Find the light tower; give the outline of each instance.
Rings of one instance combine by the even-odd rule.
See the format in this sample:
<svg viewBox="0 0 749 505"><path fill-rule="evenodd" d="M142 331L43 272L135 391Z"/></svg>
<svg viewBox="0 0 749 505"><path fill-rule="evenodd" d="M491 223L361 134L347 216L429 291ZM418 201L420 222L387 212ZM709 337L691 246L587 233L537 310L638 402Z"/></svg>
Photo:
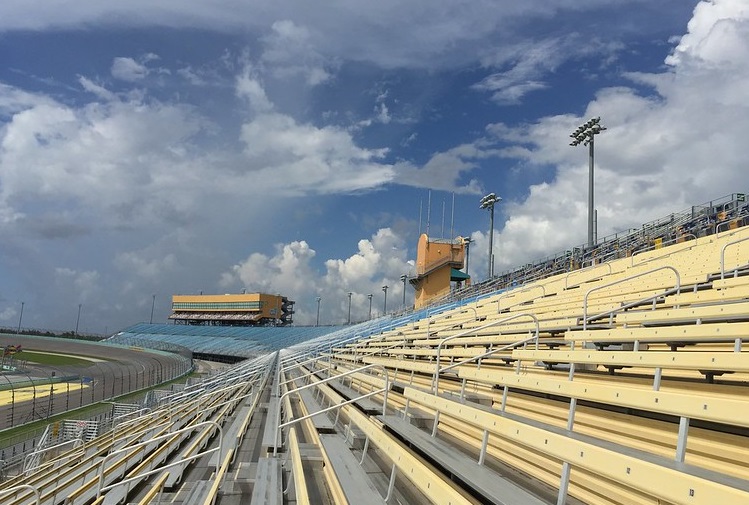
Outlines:
<svg viewBox="0 0 749 505"><path fill-rule="evenodd" d="M402 302L404 309L406 305L406 284L408 277L406 274L402 274L400 278L403 284L403 302Z"/></svg>
<svg viewBox="0 0 749 505"><path fill-rule="evenodd" d="M480 209L489 209L490 215L489 244L489 249L488 253L489 257L488 277L493 278L494 268L493 245L494 223L494 208L495 204L503 200L494 193L490 193L482 198L480 201Z"/></svg>
<svg viewBox="0 0 749 505"><path fill-rule="evenodd" d="M607 129L600 125L600 117L590 118L586 123L579 126L570 136L573 140L569 145L574 147L580 145L589 146L589 178L588 201L588 249L594 245L593 235L594 237L594 136Z"/></svg>

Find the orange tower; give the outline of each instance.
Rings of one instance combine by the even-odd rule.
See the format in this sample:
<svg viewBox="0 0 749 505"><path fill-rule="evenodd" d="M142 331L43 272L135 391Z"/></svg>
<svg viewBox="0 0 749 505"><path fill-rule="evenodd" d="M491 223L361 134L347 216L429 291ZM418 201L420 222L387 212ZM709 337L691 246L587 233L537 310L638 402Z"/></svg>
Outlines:
<svg viewBox="0 0 749 505"><path fill-rule="evenodd" d="M426 234L421 234L417 248L416 276L409 281L415 290L415 308L423 307L432 301L444 297L450 293L452 282L461 283L470 283L470 276L459 269L464 268L466 240L460 236L455 239L436 239L430 240Z"/></svg>

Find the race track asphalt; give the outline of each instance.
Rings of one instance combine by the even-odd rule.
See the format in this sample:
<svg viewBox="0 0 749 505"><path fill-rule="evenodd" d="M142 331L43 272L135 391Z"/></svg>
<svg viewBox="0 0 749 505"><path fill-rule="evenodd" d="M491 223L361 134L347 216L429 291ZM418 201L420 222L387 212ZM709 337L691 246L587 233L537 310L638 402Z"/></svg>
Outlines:
<svg viewBox="0 0 749 505"><path fill-rule="evenodd" d="M114 346L71 339L18 335L0 334L0 348L10 345L20 345L26 350L70 355L91 360L89 365L79 366L57 366L29 364L21 370L0 372L0 387L9 390L0 397L0 430L38 420L85 405L110 399L164 382L181 374L185 369L185 358L176 354L162 352L158 353L135 347ZM53 386L50 382L63 379Z"/></svg>

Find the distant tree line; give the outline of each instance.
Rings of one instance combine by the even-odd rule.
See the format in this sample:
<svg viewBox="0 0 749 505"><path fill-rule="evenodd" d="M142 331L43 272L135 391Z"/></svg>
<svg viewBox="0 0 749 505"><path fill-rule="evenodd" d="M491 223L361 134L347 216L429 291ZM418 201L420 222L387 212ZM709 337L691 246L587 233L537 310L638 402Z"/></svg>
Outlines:
<svg viewBox="0 0 749 505"><path fill-rule="evenodd" d="M17 328L0 327L0 333L13 335L17 334L24 335L40 336L72 339L90 341L99 341L104 339L105 337L100 335L82 334L71 331L60 332L48 330L27 329L23 328L18 333Z"/></svg>

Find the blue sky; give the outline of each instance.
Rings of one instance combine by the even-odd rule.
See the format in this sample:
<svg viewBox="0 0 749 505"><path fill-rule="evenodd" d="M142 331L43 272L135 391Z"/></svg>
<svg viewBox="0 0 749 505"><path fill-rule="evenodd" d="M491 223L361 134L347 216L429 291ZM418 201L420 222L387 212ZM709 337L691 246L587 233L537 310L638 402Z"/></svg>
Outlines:
<svg viewBox="0 0 749 505"><path fill-rule="evenodd" d="M73 330L81 304L80 331L112 332L150 317L152 295L156 295L154 321L166 321L172 293L234 293L243 289L282 293L297 301L297 323L315 323L316 297L320 295L322 323L341 323L347 318L348 292L353 292L352 319L366 318L369 292L375 294L374 312L383 308L382 284L390 285L388 307L395 308L402 300L401 274L412 273L419 230L426 231L427 201L431 192L430 236L471 236L471 274L481 280L487 273L488 214L477 207L482 194L494 191L503 198L496 215L496 272L585 242L587 234L587 158L585 149L568 147L568 134L589 117L600 115L608 130L596 140L596 203L601 237L712 199L749 190L746 172L749 81L749 7L746 0L715 0L710 2L609 0L599 2L543 1L275 2L221 0L101 2L94 0L59 2L25 0L0 3L0 326L16 326L24 302L23 327Z"/></svg>

